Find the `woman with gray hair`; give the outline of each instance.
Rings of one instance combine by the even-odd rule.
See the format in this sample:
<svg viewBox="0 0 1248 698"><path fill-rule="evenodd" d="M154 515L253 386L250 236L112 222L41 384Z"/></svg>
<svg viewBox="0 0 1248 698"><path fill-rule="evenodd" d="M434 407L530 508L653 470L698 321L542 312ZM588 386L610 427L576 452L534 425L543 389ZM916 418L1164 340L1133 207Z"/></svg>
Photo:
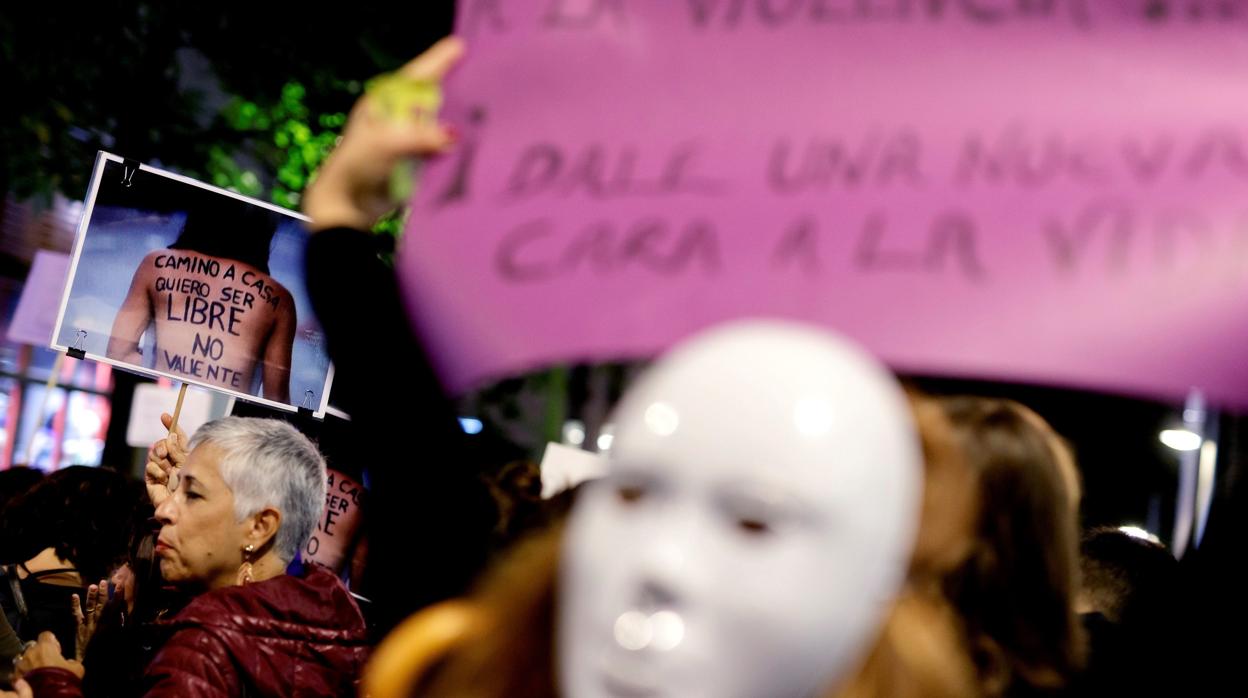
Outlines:
<svg viewBox="0 0 1248 698"><path fill-rule="evenodd" d="M368 651L364 620L343 584L327 570L312 564L301 578L284 572L314 530L325 500L326 462L306 436L283 421L229 417L202 426L183 452L185 437L179 430L153 447L146 472L147 487L161 526L155 549L164 581L196 596L173 619L158 623L169 637L145 672L146 696L351 695ZM54 639L49 635L25 654L19 668L38 696L81 696L82 665L53 656Z"/></svg>

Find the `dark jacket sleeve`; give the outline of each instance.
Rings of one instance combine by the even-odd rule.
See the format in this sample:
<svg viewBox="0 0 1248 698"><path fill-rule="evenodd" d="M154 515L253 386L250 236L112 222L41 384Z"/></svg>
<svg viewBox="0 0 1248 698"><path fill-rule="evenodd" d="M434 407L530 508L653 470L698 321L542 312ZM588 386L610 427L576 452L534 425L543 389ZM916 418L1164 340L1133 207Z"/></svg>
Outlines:
<svg viewBox="0 0 1248 698"><path fill-rule="evenodd" d="M365 512L370 540L366 582L377 611L374 617L383 631L422 606L464 593L484 563L494 515L487 490L477 480L452 401L444 393L425 350L411 328L394 270L380 259L376 235L341 227L313 234L306 257L308 294L325 334L336 372L330 402L349 413L355 453L368 470L370 502Z"/></svg>
<svg viewBox="0 0 1248 698"><path fill-rule="evenodd" d="M227 647L219 638L199 628L189 627L177 631L159 651L144 673L144 696L151 698L189 697L194 698L223 698L241 694L241 684L232 664Z"/></svg>
<svg viewBox="0 0 1248 698"><path fill-rule="evenodd" d="M353 421L360 422L365 418L379 426L403 426L409 436L429 439L433 447L461 449L463 438L453 406L443 391L427 355L410 326L394 271L379 258L379 236L342 227L313 234L307 253L307 280L309 297L326 337L336 373L330 401L353 416ZM393 409L397 402L404 408Z"/></svg>
<svg viewBox="0 0 1248 698"><path fill-rule="evenodd" d="M33 695L37 698L82 698L83 694L81 679L69 670L61 668L42 668L30 672L23 677L31 687Z"/></svg>

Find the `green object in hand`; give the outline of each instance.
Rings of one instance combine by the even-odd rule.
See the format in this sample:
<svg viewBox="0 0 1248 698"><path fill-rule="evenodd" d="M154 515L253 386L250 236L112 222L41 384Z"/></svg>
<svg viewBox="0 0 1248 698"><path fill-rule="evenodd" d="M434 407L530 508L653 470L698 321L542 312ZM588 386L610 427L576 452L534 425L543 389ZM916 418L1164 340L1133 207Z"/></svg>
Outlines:
<svg viewBox="0 0 1248 698"><path fill-rule="evenodd" d="M443 101L440 83L434 81L409 78L395 73L378 76L368 84L366 89L374 109L387 119L398 121L414 118L427 121L435 120Z"/></svg>
<svg viewBox="0 0 1248 698"><path fill-rule="evenodd" d="M396 203L405 203L411 196L415 189L422 166L421 162L413 160L398 162L391 171L389 179L389 194L390 200Z"/></svg>
<svg viewBox="0 0 1248 698"><path fill-rule="evenodd" d="M386 119L393 121L412 119L428 122L435 121L443 100L440 83L434 81L414 79L395 73L391 73L376 78L369 83L366 88L373 108ZM396 203L406 202L412 195L419 175L420 162L401 162L392 169L389 181L389 198Z"/></svg>

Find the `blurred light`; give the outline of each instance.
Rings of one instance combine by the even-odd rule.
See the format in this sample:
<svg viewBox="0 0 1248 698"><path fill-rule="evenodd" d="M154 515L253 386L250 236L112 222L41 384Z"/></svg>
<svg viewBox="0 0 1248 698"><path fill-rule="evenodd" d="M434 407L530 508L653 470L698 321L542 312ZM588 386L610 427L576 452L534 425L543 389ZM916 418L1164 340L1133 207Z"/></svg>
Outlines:
<svg viewBox="0 0 1248 698"><path fill-rule="evenodd" d="M1196 506L1197 516L1194 541L1197 548L1201 544L1207 525L1214 492L1217 468L1218 444L1214 438L1207 438L1201 446L1198 464L1198 472L1196 494Z"/></svg>
<svg viewBox="0 0 1248 698"><path fill-rule="evenodd" d="M1186 408L1183 413L1183 420L1187 423L1196 423L1204 421L1204 414L1202 410L1191 408Z"/></svg>
<svg viewBox="0 0 1248 698"><path fill-rule="evenodd" d="M481 420L469 417L460 417L459 422L464 432L471 435L479 434L483 429L483 424Z"/></svg>
<svg viewBox="0 0 1248 698"><path fill-rule="evenodd" d="M602 433L597 440L597 446L599 451L609 451L613 442L613 435L609 433Z"/></svg>
<svg viewBox="0 0 1248 698"><path fill-rule="evenodd" d="M626 612L618 617L614 625L614 637L618 645L628 650L640 650L649 645L652 637L652 628L649 617L639 611L634 610Z"/></svg>
<svg viewBox="0 0 1248 698"><path fill-rule="evenodd" d="M651 431L660 436L669 436L677 430L679 423L679 416L675 409L666 403L656 402L648 407L644 415L645 422Z"/></svg>
<svg viewBox="0 0 1248 698"><path fill-rule="evenodd" d="M584 424L577 420L570 420L564 423L562 431L562 438L563 442L574 446L579 446L583 445L585 438L585 433Z"/></svg>
<svg viewBox="0 0 1248 698"><path fill-rule="evenodd" d="M1170 448L1179 451L1193 451L1199 449L1203 439L1197 434L1189 430L1183 429L1168 429L1162 431L1159 436L1161 442Z"/></svg>
<svg viewBox="0 0 1248 698"><path fill-rule="evenodd" d="M1148 541L1157 544L1161 544L1159 537L1144 529L1137 526L1127 525L1118 527L1119 531L1133 538Z"/></svg>
<svg viewBox="0 0 1248 698"><path fill-rule="evenodd" d="M672 611L660 611L650 616L649 620L652 636L650 645L657 651L669 651L675 649L683 640L685 628L682 618L676 613Z"/></svg>
<svg viewBox="0 0 1248 698"><path fill-rule="evenodd" d="M641 611L631 610L620 615L615 622L613 632L617 644L625 649L636 651L649 648L659 651L669 651L678 647L684 638L685 630L684 622L680 615L670 610L660 611L648 616Z"/></svg>
<svg viewBox="0 0 1248 698"><path fill-rule="evenodd" d="M70 420L74 432L86 435L94 435L98 433L102 425L102 421L98 414L92 411L84 409L71 412Z"/></svg>

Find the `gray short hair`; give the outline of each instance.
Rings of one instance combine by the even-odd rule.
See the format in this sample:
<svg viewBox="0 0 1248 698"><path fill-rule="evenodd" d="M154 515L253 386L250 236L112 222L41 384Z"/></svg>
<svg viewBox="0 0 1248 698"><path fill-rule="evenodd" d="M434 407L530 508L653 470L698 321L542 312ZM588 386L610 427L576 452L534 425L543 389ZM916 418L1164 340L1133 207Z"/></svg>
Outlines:
<svg viewBox="0 0 1248 698"><path fill-rule="evenodd" d="M275 551L283 561L290 562L311 536L323 512L326 493L326 463L316 446L303 434L286 422L272 419L225 417L201 426L190 440L189 449L208 444L222 451L219 463L220 474L234 496L235 517L240 521L271 505L282 513L282 522L275 538Z"/></svg>

